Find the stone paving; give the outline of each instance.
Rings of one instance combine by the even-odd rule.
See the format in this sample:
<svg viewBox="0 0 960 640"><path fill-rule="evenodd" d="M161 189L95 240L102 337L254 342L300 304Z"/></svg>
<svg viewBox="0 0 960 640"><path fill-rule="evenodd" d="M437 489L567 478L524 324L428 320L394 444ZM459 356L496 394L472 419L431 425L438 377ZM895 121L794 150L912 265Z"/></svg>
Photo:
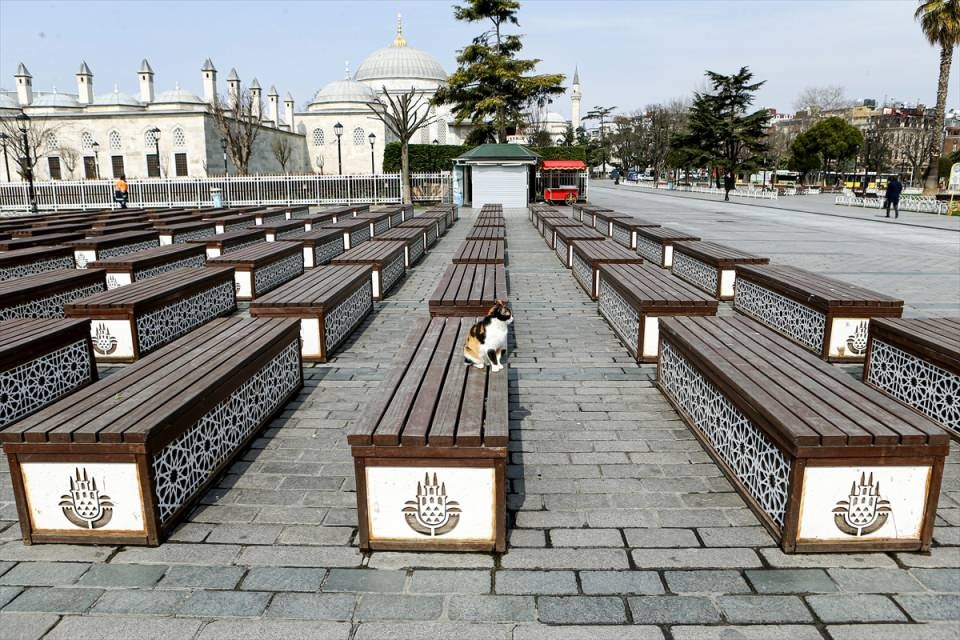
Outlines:
<svg viewBox="0 0 960 640"><path fill-rule="evenodd" d="M376 387L413 317L426 313L426 301L476 213L463 209L462 218L385 302L380 305L330 364L307 367L305 389L226 473L169 541L158 548L21 545L5 460L0 480L0 638L346 639L415 638L471 640L657 639L938 640L958 637L960 614L960 460L955 453L948 460L932 553L783 555L653 385L654 366L636 366L587 297L533 229L523 210L507 210L508 278L516 321L509 361L511 426L509 550L505 555L436 553L358 552L353 469L344 434ZM813 216L789 217L777 210L628 194L596 188L594 201L689 226L705 236L817 270L840 269L844 278L906 297L914 316L957 310L957 234L930 230L889 231L880 225Z"/></svg>

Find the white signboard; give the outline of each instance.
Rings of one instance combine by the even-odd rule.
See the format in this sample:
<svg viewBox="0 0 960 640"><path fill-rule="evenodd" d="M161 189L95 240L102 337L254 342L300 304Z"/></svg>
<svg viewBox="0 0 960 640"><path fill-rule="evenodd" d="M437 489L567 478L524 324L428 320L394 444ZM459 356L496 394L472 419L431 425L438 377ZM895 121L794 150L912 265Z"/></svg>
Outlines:
<svg viewBox="0 0 960 640"><path fill-rule="evenodd" d="M842 357L851 358L862 357L866 354L869 320L864 318L834 318L832 322L828 355L832 357Z"/></svg>
<svg viewBox="0 0 960 640"><path fill-rule="evenodd" d="M960 188L960 163L954 163L951 168L949 182L949 186L950 190Z"/></svg>

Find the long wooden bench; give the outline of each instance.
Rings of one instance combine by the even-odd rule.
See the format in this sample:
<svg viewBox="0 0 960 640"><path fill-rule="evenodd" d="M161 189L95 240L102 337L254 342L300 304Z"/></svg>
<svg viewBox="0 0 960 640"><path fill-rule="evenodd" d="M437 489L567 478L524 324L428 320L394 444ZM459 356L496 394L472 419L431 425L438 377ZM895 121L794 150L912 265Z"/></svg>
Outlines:
<svg viewBox="0 0 960 640"><path fill-rule="evenodd" d="M428 250L436 243L440 235L440 224L436 219L412 218L401 223L397 228L415 228L420 229L424 236L425 246Z"/></svg>
<svg viewBox="0 0 960 640"><path fill-rule="evenodd" d="M507 370L478 369L464 364L462 346L475 317L419 319L405 342L398 348L388 377L379 385L367 409L347 438L354 459L359 527L359 546L362 551L387 550L505 551L506 544L506 464L509 435Z"/></svg>
<svg viewBox="0 0 960 640"><path fill-rule="evenodd" d="M567 227L557 226L553 228L553 244L554 252L566 268L572 268L573 260L573 247L577 244L584 242L604 242L608 237L594 229L580 225Z"/></svg>
<svg viewBox="0 0 960 640"><path fill-rule="evenodd" d="M251 300L303 274L304 270L303 244L295 241L282 241L270 243L260 243L245 247L219 257L208 260L207 265L211 267L232 267L234 271L236 294L238 300Z"/></svg>
<svg viewBox="0 0 960 640"><path fill-rule="evenodd" d="M697 241L701 239L689 233L666 227L644 227L636 229L637 253L650 262L664 268L671 268L673 263L674 243L680 241Z"/></svg>
<svg viewBox="0 0 960 640"><path fill-rule="evenodd" d="M247 226L248 230L261 230L265 233L267 242L274 242L278 240L282 240L298 234L306 230L305 223L301 220L286 220L279 222L273 222L262 225L254 226Z"/></svg>
<svg viewBox="0 0 960 640"><path fill-rule="evenodd" d="M343 234L344 246L346 250L354 248L371 239L371 226L369 221L362 218L342 218L336 222L326 223L321 227L325 229L337 229Z"/></svg>
<svg viewBox="0 0 960 640"><path fill-rule="evenodd" d="M508 301L508 293L505 268L503 264L488 264L461 263L449 265L428 302L430 316L483 316L498 300Z"/></svg>
<svg viewBox="0 0 960 640"><path fill-rule="evenodd" d="M955 439L960 439L960 318L935 318L909 319L875 318L869 324L869 338L863 373L864 382L922 414L941 426Z"/></svg>
<svg viewBox="0 0 960 640"><path fill-rule="evenodd" d="M557 218L551 217L542 217L540 220L540 232L546 243L550 249L555 249L555 230L559 227L564 227L586 229L581 223L566 217Z"/></svg>
<svg viewBox="0 0 960 640"><path fill-rule="evenodd" d="M408 270L415 264L421 260L426 253L425 246L425 239L424 234L421 229L415 228L398 228L391 228L387 231L377 235L371 239L375 242L380 242L385 241L390 242L397 241L405 243L404 254L404 260L405 266Z"/></svg>
<svg viewBox="0 0 960 640"><path fill-rule="evenodd" d="M593 215L597 212L601 212L612 211L612 209L605 207L588 203L576 203L571 206L571 214L572 218L582 223L592 227L593 225Z"/></svg>
<svg viewBox="0 0 960 640"><path fill-rule="evenodd" d="M406 243L397 241L385 241L381 242L370 242L346 251L332 260L330 264L341 265L367 265L373 270L371 274L373 295L374 300L382 300L393 287L400 282L405 274L405 257Z"/></svg>
<svg viewBox="0 0 960 640"><path fill-rule="evenodd" d="M91 221L76 223L47 225L30 226L16 229L11 232L12 237L33 237L45 235L53 235L62 233L81 232L86 232L92 225Z"/></svg>
<svg viewBox="0 0 960 640"><path fill-rule="evenodd" d="M593 212L591 226L609 237L612 237L612 226L615 220L630 220L633 216L620 212L607 210L605 211L598 210Z"/></svg>
<svg viewBox="0 0 960 640"><path fill-rule="evenodd" d="M541 235L546 239L546 233L544 227L545 222L549 220L564 221L571 224L578 223L562 213L558 211L551 210L551 211L542 211L535 212L533 222L534 226Z"/></svg>
<svg viewBox="0 0 960 640"><path fill-rule="evenodd" d="M206 214L204 219L214 223L217 235L235 231L244 230L257 225L258 214L254 212L249 212L240 214L218 215L215 213Z"/></svg>
<svg viewBox="0 0 960 640"><path fill-rule="evenodd" d="M389 217L389 224L391 228L398 226L408 218L413 218L413 209L410 205L408 215L408 206L400 204L395 205L383 205L369 209L369 213L381 214L386 213Z"/></svg>
<svg viewBox="0 0 960 640"><path fill-rule="evenodd" d="M472 240L465 240L458 249L452 260L453 264L464 263L487 264L505 264L505 246L503 241L493 240L478 241Z"/></svg>
<svg viewBox="0 0 960 640"><path fill-rule="evenodd" d="M161 245L184 243L192 240L208 238L217 234L216 224L212 221L199 220L199 221L182 222L169 224L163 223L155 224L154 228L158 232Z"/></svg>
<svg viewBox="0 0 960 640"><path fill-rule="evenodd" d="M651 227L660 227L658 223L633 217L622 217L610 219L610 236L619 243L633 250L637 250L637 229Z"/></svg>
<svg viewBox="0 0 960 640"><path fill-rule="evenodd" d="M289 207L276 207L258 208L254 210L256 216L255 223L258 226L283 223L288 218Z"/></svg>
<svg viewBox="0 0 960 640"><path fill-rule="evenodd" d="M633 357L640 363L653 363L657 361L659 342L659 322L664 316L685 315L716 315L719 301L688 284L673 277L658 267L646 264L601 264L599 268L598 309Z"/></svg>
<svg viewBox="0 0 960 640"><path fill-rule="evenodd" d="M429 210L423 213L419 218L430 220L436 220L438 223L438 232L440 236L445 235L448 229L453 223L451 210Z"/></svg>
<svg viewBox="0 0 960 640"><path fill-rule="evenodd" d="M101 269L65 269L44 272L0 282L0 320L39 318L65 318L64 305L76 299L106 291L105 271Z"/></svg>
<svg viewBox="0 0 960 640"><path fill-rule="evenodd" d="M597 299L599 286L599 267L604 264L642 264L643 259L628 249L610 239L602 241L575 242L572 246L573 255L572 264L572 273L575 279L593 301Z"/></svg>
<svg viewBox="0 0 960 640"><path fill-rule="evenodd" d="M73 248L66 246L45 246L41 245L12 251L0 252L0 281L7 280L59 269L72 269L76 268Z"/></svg>
<svg viewBox="0 0 960 640"><path fill-rule="evenodd" d="M391 221L392 211L382 211L372 210L367 212L357 214L356 219L361 219L365 220L369 223L370 237L372 238L387 231L391 226Z"/></svg>
<svg viewBox="0 0 960 640"><path fill-rule="evenodd" d="M0 321L0 430L64 396L69 394L96 380L98 375L93 356L88 321L57 319L17 319Z"/></svg>
<svg viewBox="0 0 960 640"><path fill-rule="evenodd" d="M88 319L96 360L106 362L132 362L219 316L229 315L237 309L233 272L231 268L193 268L181 269L70 302L65 305L66 317Z"/></svg>
<svg viewBox="0 0 960 640"><path fill-rule="evenodd" d="M506 238L505 227L472 227L466 234L466 240L497 240L504 241Z"/></svg>
<svg viewBox="0 0 960 640"><path fill-rule="evenodd" d="M90 268L101 268L106 271L107 289L114 289L137 281L149 279L170 271L184 268L205 266L207 258L205 247L198 244L188 243L157 247L89 263Z"/></svg>
<svg viewBox="0 0 960 640"><path fill-rule="evenodd" d="M136 231L111 234L68 241L63 244L73 248L77 268L84 269L88 263L160 246L157 232L153 230L146 231Z"/></svg>
<svg viewBox="0 0 960 640"><path fill-rule="evenodd" d="M927 550L930 546L949 436L929 420L813 356L793 343L747 318L697 318L673 317L660 322L659 387L785 552Z"/></svg>
<svg viewBox="0 0 960 640"><path fill-rule="evenodd" d="M292 317L299 318L303 360L326 362L334 351L366 317L373 308L371 269L368 265L329 265L318 267L276 289L252 302L250 306L250 314L254 317Z"/></svg>
<svg viewBox="0 0 960 640"><path fill-rule="evenodd" d="M681 241L674 243L672 273L716 297L722 300L732 300L734 296L737 264L769 264L769 258L759 256L717 243L700 241Z"/></svg>
<svg viewBox="0 0 960 640"><path fill-rule="evenodd" d="M902 315L903 301L854 285L790 266L770 264L766 265L737 265L734 308L770 327L831 362L861 362L866 352L870 317L898 317Z"/></svg>
<svg viewBox="0 0 960 640"><path fill-rule="evenodd" d="M9 463L23 541L28 542L158 545L188 512L208 487L282 407L302 389L303 379L299 342L299 323L294 319L227 319L217 319L140 361L62 399L0 432Z"/></svg>
<svg viewBox="0 0 960 640"><path fill-rule="evenodd" d="M39 246L47 246L62 245L70 241L84 238L85 234L80 231L75 232L63 233L32 237L27 237L0 239L0 252L5 252L34 247Z"/></svg>
<svg viewBox="0 0 960 640"><path fill-rule="evenodd" d="M474 224L475 227L487 226L500 227L505 226L505 220L502 211L481 211L476 218Z"/></svg>
<svg viewBox="0 0 960 640"><path fill-rule="evenodd" d="M95 226L85 231L87 237L93 237L119 233L142 231L148 231L152 229L152 223L148 222L132 222L121 224L102 226Z"/></svg>
<svg viewBox="0 0 960 640"><path fill-rule="evenodd" d="M207 258L212 259L242 248L266 242L266 234L262 230L255 228L230 231L203 238L188 241L188 243L205 246Z"/></svg>
<svg viewBox="0 0 960 640"><path fill-rule="evenodd" d="M329 263L334 257L338 256L344 252L344 235L339 229L329 229L317 228L312 230L295 233L284 237L285 241L301 242L303 245L304 267L311 268Z"/></svg>

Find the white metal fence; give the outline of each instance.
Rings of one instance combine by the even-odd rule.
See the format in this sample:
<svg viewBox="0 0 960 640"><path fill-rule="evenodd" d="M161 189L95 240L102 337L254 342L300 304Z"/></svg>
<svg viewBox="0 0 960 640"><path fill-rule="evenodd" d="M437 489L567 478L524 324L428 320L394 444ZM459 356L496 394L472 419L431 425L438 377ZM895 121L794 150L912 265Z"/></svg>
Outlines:
<svg viewBox="0 0 960 640"><path fill-rule="evenodd" d="M329 176L307 175L257 176L206 178L157 178L128 181L128 207L163 207L174 206L193 207L212 206L212 189L220 189L224 206L303 204L322 205L361 203L388 204L402 202L400 174ZM102 208L114 206L114 182L111 178L98 180L48 181L34 183L38 209L43 210ZM413 202L451 202L451 181L449 172L411 174L411 194ZM29 193L27 182L0 183L0 211L26 211L29 207Z"/></svg>
<svg viewBox="0 0 960 640"><path fill-rule="evenodd" d="M899 210L907 211L945 215L949 213L949 202L941 201L928 197L905 196L899 200ZM838 195L835 199L835 205L850 206L875 209L884 209L885 199L881 197L866 198L846 195Z"/></svg>
<svg viewBox="0 0 960 640"><path fill-rule="evenodd" d="M717 195L724 195L725 191L714 187L708 187L700 186L658 184L639 182L635 184L629 183L622 183L635 187L653 190L668 190L680 192L686 192L703 193ZM778 191L751 188L739 187L729 193L731 197L758 199L765 199L778 200Z"/></svg>

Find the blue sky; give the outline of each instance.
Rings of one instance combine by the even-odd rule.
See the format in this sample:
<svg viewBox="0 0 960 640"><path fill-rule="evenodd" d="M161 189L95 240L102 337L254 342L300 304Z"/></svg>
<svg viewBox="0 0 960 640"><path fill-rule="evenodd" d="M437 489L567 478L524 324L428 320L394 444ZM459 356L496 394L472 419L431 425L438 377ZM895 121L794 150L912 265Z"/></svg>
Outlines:
<svg viewBox="0 0 960 640"><path fill-rule="evenodd" d="M614 105L625 111L686 94L702 86L704 68L729 73L746 64L766 82L757 104L791 112L794 98L805 85L842 84L851 98L887 98L934 103L938 52L927 44L912 17L916 3L911 0L865 1L810 1L794 0L634 2L525 0L520 15L526 56L542 58L541 70L572 75L575 64L580 66L585 110L594 105ZM431 52L449 72L454 70L456 51L482 28L453 21L450 1L255 2L233 1L156 2L65 2L0 0L0 86L12 89L15 67L22 60L33 74L35 89L76 92L74 75L83 59L93 68L95 93L109 93L117 83L122 91L137 94L136 71L142 58L148 58L156 74L157 92L173 88L175 83L200 94L200 66L210 56L220 72L221 91L229 68L236 67L245 83L255 76L265 88L275 84L282 95L291 91L300 107L326 82L343 77L345 60L354 69L368 53L393 41L396 12L404 15L404 31L410 45ZM955 62L948 106L960 106L960 59ZM557 100L555 109L568 116L570 102L565 97Z"/></svg>

